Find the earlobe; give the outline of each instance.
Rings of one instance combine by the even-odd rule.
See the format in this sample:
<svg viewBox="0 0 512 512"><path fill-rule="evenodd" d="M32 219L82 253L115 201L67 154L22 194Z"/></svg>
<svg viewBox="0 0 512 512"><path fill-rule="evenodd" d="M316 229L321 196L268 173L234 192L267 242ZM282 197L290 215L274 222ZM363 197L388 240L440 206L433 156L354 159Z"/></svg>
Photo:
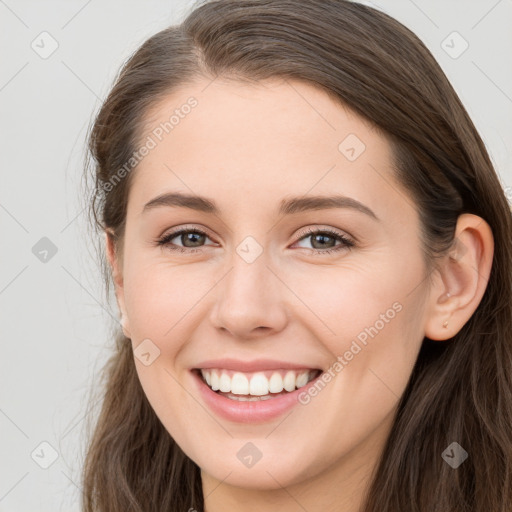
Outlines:
<svg viewBox="0 0 512 512"><path fill-rule="evenodd" d="M125 307L124 294L124 284L121 269L121 264L116 251L115 236L111 229L105 230L106 249L106 253L113 279L115 290L116 299L121 316L120 324L124 334L127 338L131 338L128 319Z"/></svg>
<svg viewBox="0 0 512 512"><path fill-rule="evenodd" d="M491 270L494 251L494 241L491 228L482 218L472 214L461 214L458 219L453 245L448 255L441 260L438 265L438 275L431 289L425 326L425 336L432 340L446 340L457 334L474 313L480 303L486 289Z"/></svg>

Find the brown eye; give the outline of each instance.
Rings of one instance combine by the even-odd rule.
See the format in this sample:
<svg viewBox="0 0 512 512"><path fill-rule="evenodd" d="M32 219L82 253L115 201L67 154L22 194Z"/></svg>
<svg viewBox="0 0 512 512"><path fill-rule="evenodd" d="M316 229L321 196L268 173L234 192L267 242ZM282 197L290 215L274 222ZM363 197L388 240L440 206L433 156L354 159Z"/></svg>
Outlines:
<svg viewBox="0 0 512 512"><path fill-rule="evenodd" d="M325 234L319 233L320 234L310 235L311 241L312 239L312 244L315 249L330 248L335 247L337 241L334 237ZM315 248L316 243L319 245Z"/></svg>
<svg viewBox="0 0 512 512"><path fill-rule="evenodd" d="M202 247L202 245L208 237L206 233L196 228L192 229L182 229L169 233L157 241L158 246L164 246L172 250L179 250L182 252L187 252L183 249L193 249ZM177 238L182 245L172 242Z"/></svg>
<svg viewBox="0 0 512 512"><path fill-rule="evenodd" d="M203 234L196 232L188 232L180 235L180 240L185 247L197 247L197 243L198 244L204 243L206 236Z"/></svg>
<svg viewBox="0 0 512 512"><path fill-rule="evenodd" d="M343 234L332 230L319 229L315 230L311 229L297 241L300 242L306 240L310 240L314 254L327 254L342 250L347 250L355 246L354 242Z"/></svg>

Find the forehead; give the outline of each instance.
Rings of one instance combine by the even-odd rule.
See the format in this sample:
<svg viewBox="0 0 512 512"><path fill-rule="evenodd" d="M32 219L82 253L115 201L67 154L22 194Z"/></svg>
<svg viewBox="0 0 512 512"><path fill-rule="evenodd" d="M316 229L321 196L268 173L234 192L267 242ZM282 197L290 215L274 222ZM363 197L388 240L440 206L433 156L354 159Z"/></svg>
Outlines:
<svg viewBox="0 0 512 512"><path fill-rule="evenodd" d="M289 195L321 194L334 192L347 195L366 203L382 204L392 196L404 199L404 191L397 191L397 184L393 182L391 149L386 139L364 119L331 98L322 90L304 82L285 80L264 81L256 84L217 79L213 81L200 81L170 94L151 109L146 116L140 140L152 146L136 168L129 201L139 206L162 192L174 190L208 196L219 196L233 205L245 203L261 206Z"/></svg>

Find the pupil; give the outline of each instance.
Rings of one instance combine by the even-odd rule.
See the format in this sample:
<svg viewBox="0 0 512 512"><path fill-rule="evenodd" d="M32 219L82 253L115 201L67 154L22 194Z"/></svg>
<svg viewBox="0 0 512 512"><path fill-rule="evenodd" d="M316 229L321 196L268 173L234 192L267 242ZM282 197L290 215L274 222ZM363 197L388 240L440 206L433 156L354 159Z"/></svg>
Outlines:
<svg viewBox="0 0 512 512"><path fill-rule="evenodd" d="M313 246L314 246L318 238L324 240L324 242L321 242L320 244L321 248L322 246L325 247L326 245L325 243L325 239L330 239L333 241L335 240L331 237L327 235L324 235L320 234L318 235L314 235L313 240L314 241ZM332 245L331 246L332 248Z"/></svg>
<svg viewBox="0 0 512 512"><path fill-rule="evenodd" d="M199 239L204 238L204 235L203 235L199 233L189 233L182 236L185 236L185 241L184 245L187 247L190 247L190 245L186 245L189 243L187 242L193 242L191 243L198 242L197 238L196 240L189 238L192 237L199 237ZM184 242L184 241L182 238L182 242ZM193 244L192 247L195 247Z"/></svg>

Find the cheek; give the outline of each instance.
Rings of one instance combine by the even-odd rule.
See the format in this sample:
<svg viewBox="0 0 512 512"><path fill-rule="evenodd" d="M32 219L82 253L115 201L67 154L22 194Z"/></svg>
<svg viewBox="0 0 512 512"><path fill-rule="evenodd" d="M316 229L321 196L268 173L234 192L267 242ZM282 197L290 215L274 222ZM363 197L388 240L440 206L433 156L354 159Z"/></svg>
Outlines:
<svg viewBox="0 0 512 512"><path fill-rule="evenodd" d="M133 340L137 342L145 338L155 338L156 342L170 336L182 326L180 320L185 318L197 301L203 286L199 284L201 280L188 269L179 266L173 267L168 264L156 263L149 263L134 258L132 262L127 262L125 269L124 284L125 302Z"/></svg>
<svg viewBox="0 0 512 512"><path fill-rule="evenodd" d="M411 284L421 270L410 264L407 269L393 262L393 258L389 257L386 261L381 261L379 265L364 265L348 261L340 264L339 268L327 267L312 269L307 272L290 271L284 275L283 280L293 284L293 291L299 300L294 302L297 313L301 309L301 314L310 329L316 323L319 327L316 332L319 338L330 343L333 352L338 354L341 350L348 349L346 342L357 338L363 343L369 339L386 332L394 331L393 339L400 343L399 324L406 319L409 324L410 317L400 312L407 307L418 307L416 299L411 292L413 288Z"/></svg>
<svg viewBox="0 0 512 512"><path fill-rule="evenodd" d="M331 267L307 276L296 274L294 281L295 285L294 292L308 305L307 309L297 303L297 307L303 312L302 321L306 329L313 330L316 337L328 351L332 360L331 367L335 376L341 376L336 385L344 388L343 392L360 396L369 408L387 393L392 401L402 393L408 381L423 339L422 321L425 289L410 283L418 283L422 270L421 261L409 261L407 266L398 263L399 259L389 258L386 262L366 268L348 264L337 273ZM293 276L289 275L286 279L291 280Z"/></svg>

